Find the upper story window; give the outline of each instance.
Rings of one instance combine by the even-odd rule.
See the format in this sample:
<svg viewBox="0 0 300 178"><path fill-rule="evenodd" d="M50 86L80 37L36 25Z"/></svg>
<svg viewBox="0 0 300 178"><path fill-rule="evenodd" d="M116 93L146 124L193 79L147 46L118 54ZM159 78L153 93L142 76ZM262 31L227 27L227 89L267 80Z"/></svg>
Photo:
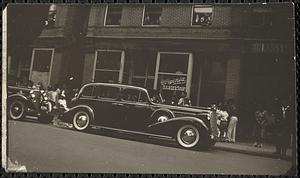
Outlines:
<svg viewBox="0 0 300 178"><path fill-rule="evenodd" d="M56 19L56 15L57 11L56 10L57 6L55 4L51 4L49 8L47 20L45 22L45 26L48 27L53 27L55 23Z"/></svg>
<svg viewBox="0 0 300 178"><path fill-rule="evenodd" d="M254 8L252 12L252 18L251 16L252 21L252 25L257 26L262 26L266 27L267 26L271 26L273 25L273 21L274 17L276 18L275 22L276 21L279 19L275 17L273 13L272 14L272 9L268 8Z"/></svg>
<svg viewBox="0 0 300 178"><path fill-rule="evenodd" d="M119 26L121 24L122 10L122 6L116 5L108 5L107 7L105 23L106 26Z"/></svg>
<svg viewBox="0 0 300 178"><path fill-rule="evenodd" d="M213 10L212 6L209 6L197 5L193 7L192 18L192 25L207 26L211 25L212 23L212 16Z"/></svg>
<svg viewBox="0 0 300 178"><path fill-rule="evenodd" d="M145 6L143 21L143 25L160 25L161 23L162 7L157 5L150 5L148 6L149 5Z"/></svg>

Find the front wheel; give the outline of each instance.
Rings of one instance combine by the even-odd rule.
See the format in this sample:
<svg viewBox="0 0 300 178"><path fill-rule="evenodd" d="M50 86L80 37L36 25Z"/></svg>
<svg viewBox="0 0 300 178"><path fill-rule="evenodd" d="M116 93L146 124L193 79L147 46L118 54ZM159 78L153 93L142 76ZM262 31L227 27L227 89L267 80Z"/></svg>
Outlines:
<svg viewBox="0 0 300 178"><path fill-rule="evenodd" d="M15 100L14 102L13 100L9 106L9 118L14 119L12 120L17 120L21 119L25 117L26 113L27 106L21 101L19 100Z"/></svg>
<svg viewBox="0 0 300 178"><path fill-rule="evenodd" d="M177 132L177 141L182 147L187 148L192 148L198 145L198 144L200 140L200 136L198 128L192 125L185 125L181 127L180 127L178 131Z"/></svg>
<svg viewBox="0 0 300 178"><path fill-rule="evenodd" d="M82 131L88 128L88 127L90 123L90 115L85 111L79 110L81 111L78 111L74 114L73 119L73 125L76 130Z"/></svg>

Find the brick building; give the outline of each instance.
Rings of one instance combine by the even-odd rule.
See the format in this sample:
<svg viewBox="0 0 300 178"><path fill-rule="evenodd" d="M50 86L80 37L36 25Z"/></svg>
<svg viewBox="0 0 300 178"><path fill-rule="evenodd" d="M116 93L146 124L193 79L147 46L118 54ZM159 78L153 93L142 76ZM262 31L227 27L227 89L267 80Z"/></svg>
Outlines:
<svg viewBox="0 0 300 178"><path fill-rule="evenodd" d="M186 90L194 105L207 105L227 99L234 99L242 103L249 103L253 101L266 101L277 95L287 95L292 87L293 81L291 77L294 72L294 43L293 8L291 4L280 5L276 4L260 5L225 5L163 4L159 5L143 4L120 4L118 5L88 5L84 6L68 5L50 5L48 15L43 31L31 46L32 54L28 64L19 64L19 68L26 67L30 71L28 75L29 79L35 82L41 81L46 85L53 84L63 81L65 77L74 76L79 84L90 82L112 82L136 85L160 90L168 101L176 90Z"/></svg>

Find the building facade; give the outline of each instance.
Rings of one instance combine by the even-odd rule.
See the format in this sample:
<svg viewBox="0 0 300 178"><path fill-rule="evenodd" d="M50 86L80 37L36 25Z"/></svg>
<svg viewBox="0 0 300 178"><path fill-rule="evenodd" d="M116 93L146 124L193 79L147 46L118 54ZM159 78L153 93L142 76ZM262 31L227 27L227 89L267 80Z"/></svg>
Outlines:
<svg viewBox="0 0 300 178"><path fill-rule="evenodd" d="M259 102L269 100L276 95L288 95L294 81L290 78L294 72L294 42L293 7L289 4L283 5L228 5L162 4L158 5L144 4L119 4L117 5L88 5L84 6L68 5L50 5L49 11L44 30L32 45L32 53L30 61L28 78L34 82L41 82L45 85L53 85L62 81L65 77L74 76L79 85L89 82L106 82L130 84L160 90L168 103L176 92L185 91L192 100L193 105L208 105L229 99L247 103L254 101Z"/></svg>

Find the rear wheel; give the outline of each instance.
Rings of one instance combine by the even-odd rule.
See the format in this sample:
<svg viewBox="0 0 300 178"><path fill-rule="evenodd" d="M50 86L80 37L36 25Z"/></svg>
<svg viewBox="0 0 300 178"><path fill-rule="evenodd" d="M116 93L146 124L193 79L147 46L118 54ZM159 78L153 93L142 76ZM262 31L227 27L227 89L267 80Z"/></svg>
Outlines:
<svg viewBox="0 0 300 178"><path fill-rule="evenodd" d="M12 120L17 120L21 119L25 117L27 106L24 104L25 103L19 100L14 100L14 102L13 100L9 106L9 118L14 119Z"/></svg>
<svg viewBox="0 0 300 178"><path fill-rule="evenodd" d="M182 147L187 148L191 148L195 147L199 144L200 140L200 136L198 128L192 125L185 125L181 127L180 127L178 131L177 132L177 141Z"/></svg>
<svg viewBox="0 0 300 178"><path fill-rule="evenodd" d="M91 120L89 113L85 111L81 110L80 110L76 112L73 117L73 125L76 130L82 131L88 128L88 127L90 123L90 118Z"/></svg>

